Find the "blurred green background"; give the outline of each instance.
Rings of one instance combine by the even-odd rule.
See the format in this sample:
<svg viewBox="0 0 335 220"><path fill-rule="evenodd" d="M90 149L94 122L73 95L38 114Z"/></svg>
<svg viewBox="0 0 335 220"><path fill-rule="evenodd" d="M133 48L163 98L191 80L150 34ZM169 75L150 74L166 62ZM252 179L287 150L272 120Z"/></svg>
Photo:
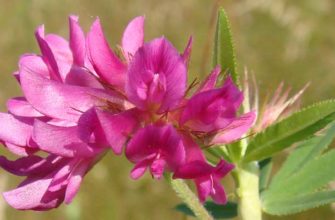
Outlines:
<svg viewBox="0 0 335 220"><path fill-rule="evenodd" d="M73 0L69 1L55 0L0 0L0 107L4 112L6 99L20 94L19 87L11 74L17 67L19 55L28 52L38 52L34 37L34 29L40 24L45 24L47 32L57 33L66 37L68 33L67 15L72 14L79 15L82 26L87 30L96 16L101 18L107 36L111 45L119 44L123 29L129 20L138 15L146 15L146 40L163 35L170 39L178 49L182 51L190 34L194 37L193 51L190 66L190 80L195 77L202 77L210 71L211 42L216 9L219 5L224 6L231 20L238 61L238 68L241 73L246 66L257 77L262 96L270 92L283 80L296 91L308 82L312 82L303 99L304 105L323 99L335 97L335 30L334 26L335 16L335 2L331 0L275 0L229 0L221 1L199 0L94 0ZM148 174L139 181L131 181L128 175L132 165L123 158L108 154L86 177L78 195L71 206L63 205L56 210L48 212L22 212L13 210L0 199L0 220L40 220L115 219L119 220L184 219L182 215L172 210L179 200L164 181L153 181ZM266 219L291 219L312 220L321 219L328 220L335 219L335 207L327 206L298 215L281 218L266 216ZM8 176L0 170L0 187L2 191L15 187L19 179ZM233 192L228 179L227 184L227 192ZM278 159L279 164L283 156Z"/></svg>

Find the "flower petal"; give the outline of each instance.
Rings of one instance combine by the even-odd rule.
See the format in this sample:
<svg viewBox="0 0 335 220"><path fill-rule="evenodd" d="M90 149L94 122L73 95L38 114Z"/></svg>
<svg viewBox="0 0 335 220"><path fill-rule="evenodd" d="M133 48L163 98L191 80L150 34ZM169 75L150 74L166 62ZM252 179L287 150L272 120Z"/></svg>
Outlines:
<svg viewBox="0 0 335 220"><path fill-rule="evenodd" d="M95 19L97 20L92 25L87 37L88 49L89 56L95 70L100 77L108 83L121 89L124 89L126 67L113 52L110 48L104 36L102 28L99 19Z"/></svg>
<svg viewBox="0 0 335 220"><path fill-rule="evenodd" d="M44 115L34 109L27 101L24 97L18 97L10 99L7 102L7 107L9 112L14 115L24 117L43 117Z"/></svg>
<svg viewBox="0 0 335 220"><path fill-rule="evenodd" d="M225 204L227 203L227 197L224 188L221 184L219 180L218 179L214 179L212 185L213 183L212 189L210 194L213 199L215 203L224 205Z"/></svg>
<svg viewBox="0 0 335 220"><path fill-rule="evenodd" d="M210 165L204 161L196 160L198 161L193 161L180 166L181 167L178 167L174 174L173 178L192 179L199 178L210 175L210 174L214 172L215 168Z"/></svg>
<svg viewBox="0 0 335 220"><path fill-rule="evenodd" d="M237 139L241 138L243 134L244 134L250 129L254 122L255 116L256 118L255 112L249 112L232 121L231 123L216 134L215 135L211 141L211 144L227 144L237 140Z"/></svg>
<svg viewBox="0 0 335 220"><path fill-rule="evenodd" d="M86 157L90 157L96 154L98 150L93 148L85 143L79 139L78 135L78 127L61 127L52 125L36 120L34 124L33 137L34 140L38 145L40 149L53 154L66 157L73 157L77 156Z"/></svg>
<svg viewBox="0 0 335 220"><path fill-rule="evenodd" d="M0 113L0 140L20 146L26 146L29 141L31 137L32 131L32 120L26 118L16 117L12 116L14 115L4 113Z"/></svg>
<svg viewBox="0 0 335 220"><path fill-rule="evenodd" d="M86 173L89 167L89 165L90 163L86 161L83 161L71 172L70 177L68 181L68 183L65 194L65 198L64 200L66 204L67 204L71 203L74 197L77 193L84 176Z"/></svg>
<svg viewBox="0 0 335 220"><path fill-rule="evenodd" d="M136 52L143 44L144 40L144 22L145 18L144 16L140 16L135 18L127 25L127 26L123 34L122 41L122 48L125 54L124 55L128 62L130 61L132 57Z"/></svg>
<svg viewBox="0 0 335 220"><path fill-rule="evenodd" d="M47 64L49 72L50 78L57 81L62 81L62 79L59 73L59 71L58 66L53 53L48 43L44 38L44 26L41 26L36 30L35 35L41 51L43 60Z"/></svg>
<svg viewBox="0 0 335 220"><path fill-rule="evenodd" d="M137 51L129 68L128 75L128 79L126 83L126 90L129 100L142 110L148 110L154 108L156 108L159 114L175 108L179 103L184 95L186 88L186 65L176 49L166 39L162 37L145 44ZM153 89L151 84L158 88L152 94ZM155 79L159 81L159 84L153 83ZM154 94L157 98L152 98ZM158 100L157 97L161 97Z"/></svg>
<svg viewBox="0 0 335 220"><path fill-rule="evenodd" d="M72 121L77 121L81 114L81 113L96 105L103 105L106 101L117 102L121 104L120 99L113 97L111 93L107 93L106 91L97 89L64 84L47 79L35 73L22 70L20 73L20 77L23 91L29 103L40 112L50 117Z"/></svg>
<svg viewBox="0 0 335 220"><path fill-rule="evenodd" d="M77 16L71 16L69 17L70 35L70 46L73 56L73 63L79 66L84 66L86 49L85 44L85 37L84 33L79 24Z"/></svg>
<svg viewBox="0 0 335 220"><path fill-rule="evenodd" d="M14 208L20 210L25 210L34 209L40 206L41 205L41 201L48 188L49 184L50 184L52 179L50 178L44 178L42 179L37 179L21 186L13 190L6 192L3 193L3 195L8 204L12 206Z"/></svg>
<svg viewBox="0 0 335 220"><path fill-rule="evenodd" d="M196 93L198 93L213 89L215 88L219 74L220 74L221 70L220 66L216 66L212 71L210 74L199 88Z"/></svg>

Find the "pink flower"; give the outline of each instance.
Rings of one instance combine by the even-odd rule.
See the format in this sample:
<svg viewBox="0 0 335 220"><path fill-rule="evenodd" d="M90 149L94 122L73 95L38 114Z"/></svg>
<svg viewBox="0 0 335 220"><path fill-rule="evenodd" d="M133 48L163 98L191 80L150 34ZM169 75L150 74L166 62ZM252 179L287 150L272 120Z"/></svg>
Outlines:
<svg viewBox="0 0 335 220"><path fill-rule="evenodd" d="M9 204L16 209L25 210L47 210L59 206L64 200L67 204L71 202L73 198L79 189L80 184L85 174L95 162L93 158L85 160L79 159L62 157L54 155L51 155L46 158L42 158L34 155L29 155L29 156L18 159L14 161L10 161L1 156L0 159L0 165L7 171L19 176L26 176L26 178L16 189L3 193L4 197Z"/></svg>
<svg viewBox="0 0 335 220"><path fill-rule="evenodd" d="M69 21L70 31L69 41L57 35L44 33L43 25L35 33L42 55L28 54L21 57L19 63L19 71L14 74L22 89L24 96L10 99L7 103L9 113L0 113L0 140L8 150L21 157L13 162L0 156L0 166L11 173L27 177L16 189L4 193L5 200L16 209L46 210L57 207L63 202L70 203L76 194L85 175L110 148L117 155L122 154L124 147L126 157L135 164L131 174L132 179L140 178L148 168L155 179L160 179L164 172L173 172L175 178L193 179L197 186L199 197L202 202L210 195L216 202L222 204L226 203L226 195L219 181L234 167L222 160L215 167L208 163L200 147L215 144L226 144L238 139L247 131L254 121L255 115L251 112L238 116L237 113L243 98L242 92L235 86L229 76L222 86L216 87L220 70L218 66L191 97L187 99L187 67L192 47L191 37L183 53L179 53L169 41L163 37L144 43L144 17L137 17L129 23L123 34L119 56L111 49L104 35L99 18L94 22L86 36L79 25L77 16L70 16ZM48 154L45 158L35 155L39 150Z"/></svg>
<svg viewBox="0 0 335 220"><path fill-rule="evenodd" d="M155 179L160 179L163 173L166 169L173 172L176 168L184 162L185 156L185 150L182 141L180 137L174 128L170 125L159 126L155 125L149 125L144 128L138 130L129 142L126 148L126 155L129 160L135 164L135 166L131 173L131 178L136 179L142 176L148 167L150 167L150 171L152 175Z"/></svg>
<svg viewBox="0 0 335 220"><path fill-rule="evenodd" d="M199 160L196 160L179 167L174 174L174 178L190 179L194 179L197 189L200 201L205 202L207 197L211 196L216 204L226 204L227 200L225 192L223 187L220 182L220 179L227 175L234 167L234 165L230 164L223 160L222 160L214 167L203 161Z"/></svg>
<svg viewBox="0 0 335 220"><path fill-rule="evenodd" d="M243 99L243 94L233 83L232 79L229 77L225 80L224 85L220 88L215 88L216 82L220 69L216 68L198 90L186 103L185 108L181 111L180 122L181 126L185 126L193 132L198 134L202 133L211 139L210 144L225 144L233 142L239 138L250 128L254 121L255 117L255 112L250 112L238 117L236 115Z"/></svg>
<svg viewBox="0 0 335 220"><path fill-rule="evenodd" d="M128 98L136 107L142 110L146 110L161 113L172 110L178 106L184 95L186 88L186 66L184 61L177 51L166 39L162 37L154 40L146 44L137 51L130 65L128 73L128 78L126 86L126 90Z"/></svg>
<svg viewBox="0 0 335 220"><path fill-rule="evenodd" d="M79 131L78 122L84 113L96 106L110 106L122 110L125 106L124 100L112 90L106 90L97 75L94 71L86 53L85 36L79 25L76 17L70 16L70 42L59 36L51 34L45 35L43 27L39 27L36 32L36 37L40 47L42 55L27 54L21 57L19 64L19 70L16 75L25 96L11 99L7 103L9 113L0 113L0 121L4 127L0 131L0 139L10 151L21 157L15 161L10 161L1 156L0 166L14 174L28 177L17 188L4 194L6 201L16 209L23 209L44 210L57 207L64 199L66 203L70 203L78 190L83 177L88 171L100 158L106 150L106 146L99 144L93 136L88 143L80 139L84 124ZM45 159L33 154L38 151L45 151L48 155Z"/></svg>

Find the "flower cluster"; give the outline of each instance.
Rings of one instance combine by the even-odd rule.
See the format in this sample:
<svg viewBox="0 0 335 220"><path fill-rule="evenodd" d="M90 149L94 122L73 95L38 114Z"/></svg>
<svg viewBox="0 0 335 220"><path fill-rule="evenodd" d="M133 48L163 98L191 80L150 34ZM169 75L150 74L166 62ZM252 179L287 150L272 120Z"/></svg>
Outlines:
<svg viewBox="0 0 335 220"><path fill-rule="evenodd" d="M46 210L57 207L63 202L70 203L77 192L84 176L104 155L110 149L118 156L124 152L127 159L134 164L130 177L137 180L148 170L154 179L160 179L165 172L171 172L174 178L190 179L195 182L200 201L204 202L209 195L216 203L223 204L227 201L223 186L219 181L235 167L222 159L217 165L210 164L206 159L202 148L214 145L223 145L239 139L254 123L255 113L251 112L238 116L237 112L243 99L242 93L234 84L229 76L222 85L217 86L217 80L221 70L217 66L191 96L187 82L187 64L190 57L192 42L191 37L183 53L179 53L167 39L163 37L144 42L144 17L137 17L129 23L124 32L118 53L113 52L104 36L100 22L97 18L86 35L83 31L74 15L69 17L69 41L55 34L45 34L43 26L39 27L35 34L42 55L26 54L20 58L18 71L14 73L23 93L23 97L11 98L7 103L8 113L0 113L0 140L7 149L21 158L12 161L3 156L0 157L0 166L9 172L27 178L15 189L4 193L4 198L14 208L24 210Z"/></svg>

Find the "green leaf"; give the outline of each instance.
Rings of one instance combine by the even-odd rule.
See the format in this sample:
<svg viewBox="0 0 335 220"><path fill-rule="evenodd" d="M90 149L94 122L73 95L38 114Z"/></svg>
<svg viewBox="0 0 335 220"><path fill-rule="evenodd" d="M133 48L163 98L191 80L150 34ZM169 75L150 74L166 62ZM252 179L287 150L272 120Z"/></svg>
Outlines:
<svg viewBox="0 0 335 220"><path fill-rule="evenodd" d="M335 150L331 150L321 155L331 143L335 135L335 124L332 124L322 135L310 139L299 144L296 149L287 159L281 168L273 178L269 187L261 193L262 207L267 214L282 215L292 214L333 202L335 201L335 191L322 191L322 188L335 179L335 171L334 167L335 163Z"/></svg>
<svg viewBox="0 0 335 220"><path fill-rule="evenodd" d="M244 160L244 162L248 162L256 160L261 160L272 156L276 153L291 146L292 144L310 137L316 132L323 128L335 119L335 100L328 100L312 105L269 127L263 132L256 135L250 142L248 146Z"/></svg>
<svg viewBox="0 0 335 220"><path fill-rule="evenodd" d="M321 154L330 144L334 138L335 134L335 124L333 123L321 136L315 137L303 142L299 145L297 147L290 155L277 173L274 177L272 181L272 185L279 185L283 181L302 169L306 164L310 162Z"/></svg>
<svg viewBox="0 0 335 220"><path fill-rule="evenodd" d="M298 172L294 173L290 178L286 178L286 180L280 181L280 184L270 184L269 189L265 191L262 195L265 199L267 196L274 197L278 197L289 196L311 192L320 188L324 186L331 181L335 179L335 150L332 150L327 153L315 159L308 163Z"/></svg>
<svg viewBox="0 0 335 220"><path fill-rule="evenodd" d="M229 202L225 205L219 205L212 202L206 202L204 205L205 207L211 214L215 219L222 219L233 218L237 216L237 204L232 202ZM189 209L185 203L184 203L177 205L175 208L176 210L185 214L186 215L190 216L194 216L193 212Z"/></svg>
<svg viewBox="0 0 335 220"><path fill-rule="evenodd" d="M213 66L220 65L222 72L230 74L234 82L238 85L238 77L236 69L236 65L234 49L232 41L232 36L229 21L227 16L223 8L220 8L218 14L216 30L214 42L213 61Z"/></svg>
<svg viewBox="0 0 335 220"><path fill-rule="evenodd" d="M287 215L296 213L304 211L308 209L319 207L319 206L335 202L335 191L324 191L322 192L316 192L297 196L293 195L289 197L284 197L270 200L266 200L262 202L263 207L263 211L269 214L276 215Z"/></svg>
<svg viewBox="0 0 335 220"><path fill-rule="evenodd" d="M270 177L271 172L272 168L272 160L271 158L267 158L267 159L260 161L259 165L260 167L260 172L259 187L259 191L262 192L263 190L267 188Z"/></svg>

